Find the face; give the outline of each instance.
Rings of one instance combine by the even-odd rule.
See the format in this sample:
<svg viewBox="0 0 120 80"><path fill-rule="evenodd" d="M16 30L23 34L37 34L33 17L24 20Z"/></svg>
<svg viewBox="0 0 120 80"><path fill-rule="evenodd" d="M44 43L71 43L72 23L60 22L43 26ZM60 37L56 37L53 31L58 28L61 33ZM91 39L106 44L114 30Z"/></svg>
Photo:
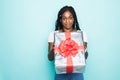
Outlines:
<svg viewBox="0 0 120 80"><path fill-rule="evenodd" d="M62 16L61 23L62 21L63 28L67 29L71 29L74 22L74 18L71 12L69 11L65 11Z"/></svg>

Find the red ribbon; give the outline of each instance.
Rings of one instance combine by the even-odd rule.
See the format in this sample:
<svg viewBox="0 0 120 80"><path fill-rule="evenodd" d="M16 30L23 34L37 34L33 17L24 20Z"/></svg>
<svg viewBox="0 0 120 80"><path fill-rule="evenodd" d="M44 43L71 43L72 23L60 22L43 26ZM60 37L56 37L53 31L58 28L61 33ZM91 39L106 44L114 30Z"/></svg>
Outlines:
<svg viewBox="0 0 120 80"><path fill-rule="evenodd" d="M67 32L66 34L65 32L66 40L61 41L60 45L59 46L54 48L55 52L58 51L60 55L66 58L67 58L67 62L66 71L68 73L72 73L73 71L73 65L72 56L75 57L78 52L78 49L80 49L84 50L84 46L79 46L76 42L71 39L71 37L70 32Z"/></svg>

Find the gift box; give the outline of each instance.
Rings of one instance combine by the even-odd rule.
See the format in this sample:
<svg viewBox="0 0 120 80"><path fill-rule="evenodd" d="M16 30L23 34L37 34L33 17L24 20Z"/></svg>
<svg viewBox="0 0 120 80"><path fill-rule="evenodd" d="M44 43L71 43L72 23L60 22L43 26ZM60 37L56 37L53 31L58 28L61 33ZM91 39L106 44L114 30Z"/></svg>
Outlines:
<svg viewBox="0 0 120 80"><path fill-rule="evenodd" d="M55 57L54 55L55 59L55 69L57 74L73 73L83 73L84 69L86 65L85 60L85 52L83 44L83 38L82 31L78 31L80 32L55 32L54 35L54 47L55 45L54 49Z"/></svg>

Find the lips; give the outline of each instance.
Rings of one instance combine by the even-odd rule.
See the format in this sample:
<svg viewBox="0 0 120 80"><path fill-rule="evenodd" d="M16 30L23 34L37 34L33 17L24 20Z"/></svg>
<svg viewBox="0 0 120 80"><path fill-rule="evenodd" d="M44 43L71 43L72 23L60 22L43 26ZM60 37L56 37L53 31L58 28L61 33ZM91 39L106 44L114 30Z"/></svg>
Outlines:
<svg viewBox="0 0 120 80"><path fill-rule="evenodd" d="M71 28L73 26L70 24L65 24L66 29L67 28Z"/></svg>

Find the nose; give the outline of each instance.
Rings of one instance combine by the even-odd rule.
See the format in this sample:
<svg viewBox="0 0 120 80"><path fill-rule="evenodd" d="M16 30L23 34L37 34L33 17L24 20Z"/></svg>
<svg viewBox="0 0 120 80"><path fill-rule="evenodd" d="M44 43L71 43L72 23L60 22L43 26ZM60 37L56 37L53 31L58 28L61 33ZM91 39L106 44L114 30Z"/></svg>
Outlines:
<svg viewBox="0 0 120 80"><path fill-rule="evenodd" d="M69 19L66 19L66 23L69 23Z"/></svg>

